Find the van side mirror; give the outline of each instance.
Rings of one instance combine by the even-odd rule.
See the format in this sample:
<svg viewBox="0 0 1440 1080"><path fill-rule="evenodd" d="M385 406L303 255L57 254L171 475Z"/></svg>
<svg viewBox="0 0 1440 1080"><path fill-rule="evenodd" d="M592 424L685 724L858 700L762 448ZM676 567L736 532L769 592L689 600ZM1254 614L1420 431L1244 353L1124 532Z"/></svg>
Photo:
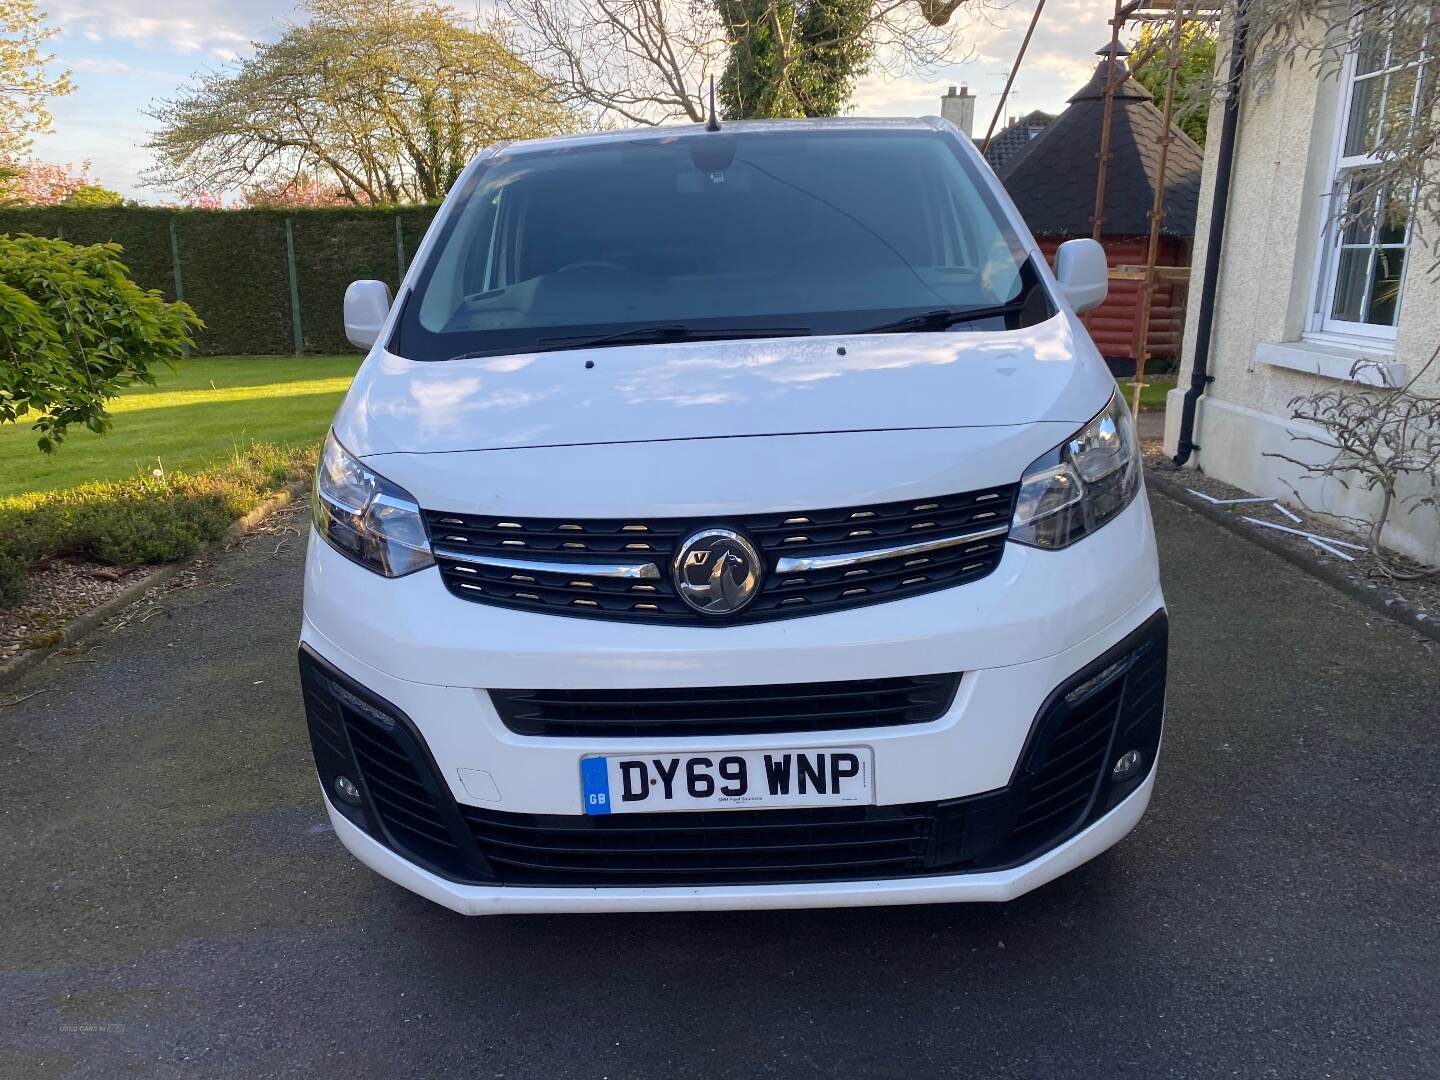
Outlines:
<svg viewBox="0 0 1440 1080"><path fill-rule="evenodd" d="M346 337L355 346L368 351L375 343L391 308L391 294L388 286L383 282L376 280L356 280L348 286L344 296L343 319Z"/></svg>
<svg viewBox="0 0 1440 1080"><path fill-rule="evenodd" d="M1101 245L1092 238L1069 240L1061 244L1056 251L1054 268L1056 278L1066 298L1076 313L1081 314L1094 309L1104 302L1108 294L1108 268L1106 255Z"/></svg>

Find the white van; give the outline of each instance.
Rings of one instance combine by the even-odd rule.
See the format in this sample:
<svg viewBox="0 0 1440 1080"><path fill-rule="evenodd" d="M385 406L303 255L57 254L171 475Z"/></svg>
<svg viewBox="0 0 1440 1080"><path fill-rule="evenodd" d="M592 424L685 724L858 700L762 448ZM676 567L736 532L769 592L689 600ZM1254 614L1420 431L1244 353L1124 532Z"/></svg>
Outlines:
<svg viewBox="0 0 1440 1080"><path fill-rule="evenodd" d="M331 821L345 847L383 876L464 913L804 907L1008 899L1043 884L1113 846L1143 815L1154 781L1164 706L1167 627L1135 428L1111 376L1076 316L1106 296L1105 256L1091 240L1062 244L1053 273L998 182L967 139L941 120L838 120L624 131L492 147L469 166L440 210L394 302L382 282L356 281L345 296L347 334L370 353L337 415L316 478L299 659L310 733Z"/></svg>

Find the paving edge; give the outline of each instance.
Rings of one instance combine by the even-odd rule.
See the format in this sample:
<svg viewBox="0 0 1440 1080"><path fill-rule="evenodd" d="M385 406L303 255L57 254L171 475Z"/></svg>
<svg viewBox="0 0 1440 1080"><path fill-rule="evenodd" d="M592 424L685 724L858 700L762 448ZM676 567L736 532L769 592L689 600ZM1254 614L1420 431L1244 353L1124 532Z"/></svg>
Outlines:
<svg viewBox="0 0 1440 1080"><path fill-rule="evenodd" d="M1440 641L1440 618L1417 607L1402 597L1360 576L1306 557L1281 540L1273 539L1260 530L1246 525L1236 516L1192 494L1175 480L1147 468L1145 481L1149 489L1183 505L1234 534L1280 557L1295 567L1335 588L1346 595L1433 640Z"/></svg>
<svg viewBox="0 0 1440 1080"><path fill-rule="evenodd" d="M7 686L37 667L57 651L77 641L141 598L152 589L162 586L188 567L252 532L261 523L277 511L289 505L308 488L308 479L291 484L233 522L222 536L186 559L163 565L141 578L128 584L110 598L70 620L59 630L60 636L53 644L23 652L0 665L0 687Z"/></svg>

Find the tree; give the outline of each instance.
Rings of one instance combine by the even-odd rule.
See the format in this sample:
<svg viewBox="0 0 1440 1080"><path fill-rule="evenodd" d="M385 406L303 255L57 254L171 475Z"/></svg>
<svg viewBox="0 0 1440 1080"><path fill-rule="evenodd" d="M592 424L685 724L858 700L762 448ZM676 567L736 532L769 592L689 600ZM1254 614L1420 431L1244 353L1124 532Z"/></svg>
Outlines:
<svg viewBox="0 0 1440 1080"><path fill-rule="evenodd" d="M111 207L123 205L125 200L121 194L94 183L87 183L79 186L63 200L62 205L73 207Z"/></svg>
<svg viewBox="0 0 1440 1080"><path fill-rule="evenodd" d="M27 160L8 165L0 176L0 205L59 205L81 188L94 182L90 174L91 164L88 160L82 163L78 172L72 163L58 164Z"/></svg>
<svg viewBox="0 0 1440 1080"><path fill-rule="evenodd" d="M547 79L550 92L568 107L592 110L601 121L619 120L635 124L653 124L680 117L701 123L706 115L702 87L724 53L723 35L706 0L689 3L680 0L503 0L506 11L522 31L522 56Z"/></svg>
<svg viewBox="0 0 1440 1080"><path fill-rule="evenodd" d="M1177 126L1203 147L1205 140L1216 54L1216 36L1206 23L1190 20L1181 29L1180 57L1175 90L1174 119ZM1157 102L1162 102L1168 77L1170 57L1169 42L1172 26L1169 21L1145 22L1132 52L1137 55L1149 54L1148 59L1135 71L1134 78L1149 90Z"/></svg>
<svg viewBox="0 0 1440 1080"><path fill-rule="evenodd" d="M244 205L253 208L312 208L344 205L348 202L339 184L313 176L301 176L281 184L261 184L249 185L242 190Z"/></svg>
<svg viewBox="0 0 1440 1080"><path fill-rule="evenodd" d="M1379 505L1370 519L1333 514L1310 507L1312 513L1336 519L1362 532L1369 552L1382 572L1393 578L1420 578L1440 575L1440 567L1421 567L1386 550L1381 542L1387 522L1401 510L1407 516L1426 507L1440 515L1440 396L1425 394L1415 389L1440 358L1440 345L1414 376L1390 393L1376 394L1362 382L1336 382L1290 400L1291 418L1303 422L1299 430L1291 432L1291 441L1314 448L1306 458L1271 451L1264 454L1297 466L1303 478L1375 493ZM1373 360L1358 360L1351 369L1352 377L1366 371L1384 381L1378 371L1385 365ZM1310 505L1293 483L1290 491L1302 505ZM1318 428L1324 435L1307 434Z"/></svg>
<svg viewBox="0 0 1440 1080"><path fill-rule="evenodd" d="M660 124L676 118L702 122L707 116L709 77L718 73L725 115L734 118L834 115L846 107L858 76L877 67L895 73L921 71L958 58L962 46L950 18L965 4L982 0L502 0L503 7L518 29L521 54L548 79L556 99L589 112L598 123Z"/></svg>
<svg viewBox="0 0 1440 1080"><path fill-rule="evenodd" d="M149 113L161 126L149 143L159 162L146 181L190 195L252 186L281 188L314 175L332 179L348 203L374 204L437 200L446 193L470 159L488 143L572 131L576 120L548 94L544 82L491 31L457 23L454 9L432 0L307 0L308 24L288 25L277 42L257 45L254 56L202 77L177 100L159 102Z"/></svg>
<svg viewBox="0 0 1440 1080"><path fill-rule="evenodd" d="M33 416L40 450L53 451L71 425L82 425L99 434L112 424L106 405L124 387L137 382L153 384L156 365L176 363L202 323L186 304L166 302L158 291L140 289L129 277L118 244L80 246L56 239L0 235L0 423L12 423Z"/></svg>
<svg viewBox="0 0 1440 1080"><path fill-rule="evenodd" d="M51 78L47 70L54 57L41 51L45 43L58 32L55 28L44 26L45 13L36 10L33 0L0 0L0 161L15 161L29 152L32 135L50 130L51 120L46 99L69 94L72 90L69 70Z"/></svg>
<svg viewBox="0 0 1440 1080"><path fill-rule="evenodd" d="M836 115L848 101L855 78L863 72L875 45L865 34L871 18L870 0L812 0L803 4L788 0L715 0L731 47L720 85L727 115L739 117L787 117Z"/></svg>

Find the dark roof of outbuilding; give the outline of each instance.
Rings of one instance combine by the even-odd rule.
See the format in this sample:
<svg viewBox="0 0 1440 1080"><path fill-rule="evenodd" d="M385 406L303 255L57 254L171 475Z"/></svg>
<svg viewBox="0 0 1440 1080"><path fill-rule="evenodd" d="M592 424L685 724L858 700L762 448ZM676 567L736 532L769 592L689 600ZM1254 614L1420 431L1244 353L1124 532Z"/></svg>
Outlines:
<svg viewBox="0 0 1440 1080"><path fill-rule="evenodd" d="M1040 110L1034 110L994 134L983 153L992 168L999 171L1026 148L1056 117ZM982 136L975 140L978 147L984 140Z"/></svg>
<svg viewBox="0 0 1440 1080"><path fill-rule="evenodd" d="M1069 100L1069 108L996 171L1034 235L1083 236L1091 234L1103 118L1107 62L1102 60L1090 81ZM1147 235L1165 120L1146 89L1132 77L1120 86L1115 95L1103 229L1105 236ZM1162 236L1193 237L1203 157L1202 148L1172 124Z"/></svg>

